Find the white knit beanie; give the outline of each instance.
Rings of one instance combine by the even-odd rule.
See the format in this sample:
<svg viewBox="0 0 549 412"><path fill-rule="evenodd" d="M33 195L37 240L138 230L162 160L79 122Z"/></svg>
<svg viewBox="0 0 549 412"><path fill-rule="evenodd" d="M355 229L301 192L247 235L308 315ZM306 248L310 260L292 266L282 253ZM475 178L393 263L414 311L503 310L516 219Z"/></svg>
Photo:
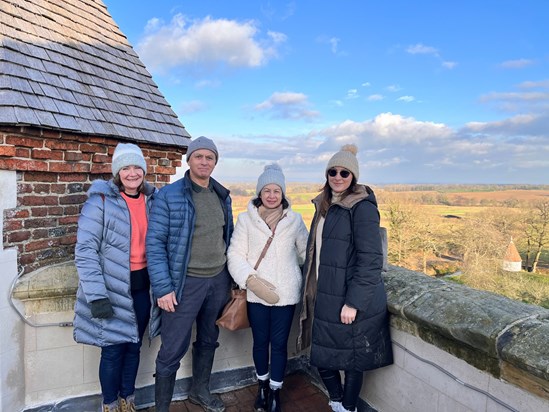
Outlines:
<svg viewBox="0 0 549 412"><path fill-rule="evenodd" d="M116 147L112 159L112 172L113 176L117 176L120 170L125 167L133 165L141 168L146 175L147 169L147 165L145 159L141 150L137 145L130 143L119 143Z"/></svg>
<svg viewBox="0 0 549 412"><path fill-rule="evenodd" d="M326 178L328 170L334 167L342 167L350 171L358 182L359 176L359 168L358 161L356 155L358 149L356 145L352 144L345 144L339 152L335 153L329 161L325 171Z"/></svg>
<svg viewBox="0 0 549 412"><path fill-rule="evenodd" d="M259 197L260 192L266 185L271 184L276 184L282 189L283 195L285 195L286 189L285 182L285 178L281 168L278 164L275 163L264 166L264 172L259 176L256 188L256 193Z"/></svg>

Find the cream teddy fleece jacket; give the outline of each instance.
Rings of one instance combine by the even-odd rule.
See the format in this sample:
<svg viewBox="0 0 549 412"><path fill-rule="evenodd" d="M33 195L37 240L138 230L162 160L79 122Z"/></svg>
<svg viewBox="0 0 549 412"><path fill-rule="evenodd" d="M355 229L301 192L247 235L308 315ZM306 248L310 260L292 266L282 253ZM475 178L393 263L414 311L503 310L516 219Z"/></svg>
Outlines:
<svg viewBox="0 0 549 412"><path fill-rule="evenodd" d="M301 267L304 262L308 233L301 215L292 211L290 206L284 211L285 217L280 220L277 226L273 240L257 271L253 269L268 239L271 235L271 230L259 215L258 210L250 200L246 211L239 214L227 253L228 259L228 269L235 282L242 288L246 288L246 280L250 274L255 274L276 286L280 299L274 306L292 305L298 303L301 297L302 277ZM259 303L270 306L248 289L247 298L249 302Z"/></svg>

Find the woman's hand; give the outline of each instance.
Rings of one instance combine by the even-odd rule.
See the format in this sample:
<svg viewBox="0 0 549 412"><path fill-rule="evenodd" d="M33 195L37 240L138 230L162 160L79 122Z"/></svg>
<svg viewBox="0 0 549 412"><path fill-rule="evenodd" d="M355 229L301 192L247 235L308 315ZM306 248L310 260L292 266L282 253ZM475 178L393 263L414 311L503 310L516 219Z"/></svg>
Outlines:
<svg viewBox="0 0 549 412"><path fill-rule="evenodd" d="M357 311L357 309L344 305L341 310L340 319L341 317L341 322L344 324L352 324L354 321L356 317Z"/></svg>
<svg viewBox="0 0 549 412"><path fill-rule="evenodd" d="M168 312L175 312L175 306L178 305L174 291L173 291L168 294L167 294L162 297L157 299L157 303L159 307L160 308Z"/></svg>

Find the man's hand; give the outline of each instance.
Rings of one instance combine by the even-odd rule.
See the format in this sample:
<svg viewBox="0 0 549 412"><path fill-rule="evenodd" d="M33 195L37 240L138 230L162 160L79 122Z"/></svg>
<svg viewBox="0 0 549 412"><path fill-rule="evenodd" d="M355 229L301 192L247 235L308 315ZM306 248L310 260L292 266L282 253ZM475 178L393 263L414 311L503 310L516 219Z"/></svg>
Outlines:
<svg viewBox="0 0 549 412"><path fill-rule="evenodd" d="M344 305L341 310L340 319L341 317L341 322L345 324L352 324L356 318L357 310L346 305Z"/></svg>
<svg viewBox="0 0 549 412"><path fill-rule="evenodd" d="M175 306L179 304L178 303L176 299L176 296L174 291L173 291L156 300L159 307L160 308L168 312L175 312Z"/></svg>

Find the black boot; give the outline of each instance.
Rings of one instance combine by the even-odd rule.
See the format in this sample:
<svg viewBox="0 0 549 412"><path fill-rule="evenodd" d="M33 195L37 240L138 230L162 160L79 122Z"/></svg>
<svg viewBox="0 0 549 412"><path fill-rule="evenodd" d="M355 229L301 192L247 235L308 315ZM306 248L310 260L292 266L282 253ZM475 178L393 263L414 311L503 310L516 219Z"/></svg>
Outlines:
<svg viewBox="0 0 549 412"><path fill-rule="evenodd" d="M176 373L174 373L167 377L158 376L158 374L155 374L155 412L169 412L169 408L173 394L175 383Z"/></svg>
<svg viewBox="0 0 549 412"><path fill-rule="evenodd" d="M268 401L267 411L270 412L282 412L281 406L280 403L280 389L273 389L271 388L269 392Z"/></svg>
<svg viewBox="0 0 549 412"><path fill-rule="evenodd" d="M221 399L217 395L211 394L209 388L211 372L213 364L215 349L209 349L193 347L192 354L192 383L188 398L192 403L200 405L208 412L225 412L225 407Z"/></svg>
<svg viewBox="0 0 549 412"><path fill-rule="evenodd" d="M254 408L255 412L266 412L268 403L268 396L270 391L269 384L269 379L265 380L258 380L258 393L254 404Z"/></svg>

